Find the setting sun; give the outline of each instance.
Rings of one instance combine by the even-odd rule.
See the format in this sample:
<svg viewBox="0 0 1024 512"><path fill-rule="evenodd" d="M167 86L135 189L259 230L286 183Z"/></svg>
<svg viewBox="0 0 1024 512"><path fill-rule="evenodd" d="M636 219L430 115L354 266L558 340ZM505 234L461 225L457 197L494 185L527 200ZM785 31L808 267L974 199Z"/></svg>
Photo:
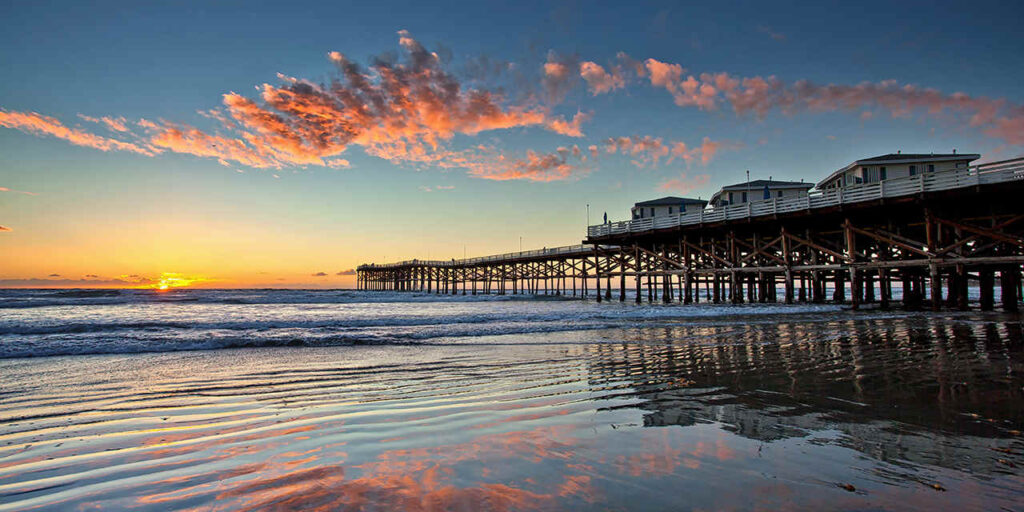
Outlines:
<svg viewBox="0 0 1024 512"><path fill-rule="evenodd" d="M172 273L164 272L155 283L143 287L152 288L161 291L166 291L173 288L187 287L197 282L208 281L208 280L200 277L188 276L184 276L178 273Z"/></svg>

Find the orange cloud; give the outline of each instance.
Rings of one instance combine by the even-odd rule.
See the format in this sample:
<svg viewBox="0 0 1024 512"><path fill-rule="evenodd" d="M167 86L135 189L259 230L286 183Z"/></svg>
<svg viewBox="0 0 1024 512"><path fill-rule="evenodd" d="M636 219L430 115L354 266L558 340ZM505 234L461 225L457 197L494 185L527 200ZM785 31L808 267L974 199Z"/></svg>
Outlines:
<svg viewBox="0 0 1024 512"><path fill-rule="evenodd" d="M683 79L684 69L679 65L646 59L645 68L652 86L666 89L672 96L676 104L682 107L695 106L703 110L714 110L720 101L728 103L738 115L752 113L761 118L774 109L790 115L806 111L817 112L845 110L852 111L861 110L860 119L870 119L875 109L887 112L893 117L908 117L916 113L935 117L945 114L959 114L965 117L970 126L981 127L986 135L1004 140L1012 144L1024 144L1024 107L1011 104L1003 98L974 97L960 92L946 94L931 88L924 88L891 80L850 85L837 84L819 85L806 80L786 83L774 76L734 77L726 73L703 73L698 76L690 75Z"/></svg>
<svg viewBox="0 0 1024 512"><path fill-rule="evenodd" d="M0 232L10 232L14 230L12 228L0 225Z"/></svg>
<svg viewBox="0 0 1024 512"><path fill-rule="evenodd" d="M77 129L69 128L56 119L33 112L15 112L0 110L0 126L10 128L37 135L47 135L66 140L76 145L107 151L115 150L132 152L148 156L153 156L160 152L154 148L133 143L96 135Z"/></svg>
<svg viewBox="0 0 1024 512"><path fill-rule="evenodd" d="M350 167L348 159L339 157L352 146L361 147L366 154L394 162L452 168L482 163L474 155L444 147L456 135L474 136L482 132L523 127L540 127L565 136L582 137L582 125L590 116L579 111L571 120L552 115L548 108L535 104L509 104L502 95L491 91L463 87L459 80L444 69L438 56L423 47L405 31L399 31L399 43L404 53L400 60L379 58L366 70L335 51L326 55L342 75L326 85L278 74L281 85L262 84L258 99L231 93L223 95L223 108L200 112L205 117L218 121L229 134L213 133L171 121L154 122L143 119L135 123L141 134L132 133L125 118L79 116L145 142L127 142L65 127L58 120L37 114L0 111L0 125L33 133L54 135L77 144L108 150L126 150L148 155L168 151L215 159L224 165L243 165L256 168L279 168L312 165L339 168ZM549 73L553 80L572 78L578 64L553 60Z"/></svg>
<svg viewBox="0 0 1024 512"><path fill-rule="evenodd" d="M577 60L571 56L561 56L552 51L548 53L547 61L542 66L543 75L542 82L549 101L556 103L561 102L567 93L575 83L577 71L580 67Z"/></svg>
<svg viewBox="0 0 1024 512"><path fill-rule="evenodd" d="M588 170L573 164L568 163L568 157L572 154L570 149L542 155L528 149L526 158L506 162L503 156L498 158L495 162L474 167L471 171L471 175L479 178L502 181L522 179L532 181L545 182L565 180L576 175L585 174Z"/></svg>
<svg viewBox="0 0 1024 512"><path fill-rule="evenodd" d="M185 126L180 126L167 122L156 127L156 132L151 136L150 143L155 147L179 153L191 154L196 156L216 158L222 165L228 165L232 161L255 168L278 168L282 165L277 161L266 151L262 152L249 146L242 140L210 135L196 128Z"/></svg>
<svg viewBox="0 0 1024 512"><path fill-rule="evenodd" d="M585 61L580 66L580 75L587 84L590 91L594 96L601 94L607 93L613 90L620 89L625 87L625 79L618 68L613 68L610 73L601 66L593 62Z"/></svg>
<svg viewBox="0 0 1024 512"><path fill-rule="evenodd" d="M696 106L702 109L712 110L716 107L715 100L719 90L709 81L703 82L699 81L692 76L688 76L685 80L681 77L685 71L680 65L661 62L654 59L647 59L645 63L652 86L662 87L671 93L675 102L679 106Z"/></svg>
<svg viewBox="0 0 1024 512"><path fill-rule="evenodd" d="M681 194L687 194L698 188L708 185L711 176L707 174L699 174L690 179L685 172L677 178L667 180L659 184L658 189L666 191L675 192Z"/></svg>
<svg viewBox="0 0 1024 512"><path fill-rule="evenodd" d="M618 153L634 157L633 164L639 167L643 167L647 165L657 165L661 158L668 156L670 150L668 145L664 144L661 138L632 136L605 139L604 150L608 155Z"/></svg>
<svg viewBox="0 0 1024 512"><path fill-rule="evenodd" d="M86 121L96 123L103 124L110 130L123 133L129 131L127 124L127 120L123 117L114 118L114 117L105 116L98 118L88 116L81 114L77 114L80 118Z"/></svg>
<svg viewBox="0 0 1024 512"><path fill-rule="evenodd" d="M1011 144L1018 145L1024 145L1024 112L1018 112L1015 117L1002 117L994 120L992 127L985 130L985 134L1002 139Z"/></svg>
<svg viewBox="0 0 1024 512"><path fill-rule="evenodd" d="M714 141L705 136L700 146L692 147L681 141L671 142L665 142L660 138L632 136L611 138L605 140L602 146L604 154L620 154L634 157L632 163L638 167L657 166L664 157L669 164L678 158L689 164L698 158L705 165L722 149L733 149L741 146L737 143ZM593 145L588 148L592 159L597 157L602 153L597 146Z"/></svg>
<svg viewBox="0 0 1024 512"><path fill-rule="evenodd" d="M583 135L581 128L582 123L588 121L592 115L578 111L571 121L567 121L560 117L551 119L547 123L547 128L554 132L571 137L582 137Z"/></svg>
<svg viewBox="0 0 1024 512"><path fill-rule="evenodd" d="M21 194L33 196L38 195L38 194L31 192L25 191L15 190L5 187L0 187L0 192L5 192Z"/></svg>

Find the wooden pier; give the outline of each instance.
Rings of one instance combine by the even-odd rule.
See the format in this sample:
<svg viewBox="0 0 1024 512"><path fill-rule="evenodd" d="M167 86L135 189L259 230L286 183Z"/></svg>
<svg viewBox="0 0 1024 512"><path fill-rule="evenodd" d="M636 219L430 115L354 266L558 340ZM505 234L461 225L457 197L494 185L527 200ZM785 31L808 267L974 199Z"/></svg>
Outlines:
<svg viewBox="0 0 1024 512"><path fill-rule="evenodd" d="M994 309L997 280L1002 309L1015 312L1021 299L1021 273L1024 262L1024 158L823 191L813 191L806 197L763 200L666 216L590 226L583 245L449 261L407 261L383 265L368 264L357 267L358 289L456 293L544 293L590 297L601 300L698 303L786 302L846 303L855 309L866 303L888 308L896 303L893 288L899 289L904 308L967 309L969 284L979 289L978 306L983 310Z"/></svg>

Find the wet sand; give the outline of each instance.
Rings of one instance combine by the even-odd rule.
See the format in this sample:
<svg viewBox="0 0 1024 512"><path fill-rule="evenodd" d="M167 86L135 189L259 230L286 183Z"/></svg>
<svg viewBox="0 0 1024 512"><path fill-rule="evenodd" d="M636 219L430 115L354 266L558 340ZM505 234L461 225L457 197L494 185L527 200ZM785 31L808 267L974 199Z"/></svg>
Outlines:
<svg viewBox="0 0 1024 512"><path fill-rule="evenodd" d="M568 510L765 510L770 509L1017 510L1024 499L1024 337L1018 317L974 314L930 315L836 313L727 318L548 333L523 333L441 339L426 345L283 347L0 359L0 510L140 509L145 510Z"/></svg>

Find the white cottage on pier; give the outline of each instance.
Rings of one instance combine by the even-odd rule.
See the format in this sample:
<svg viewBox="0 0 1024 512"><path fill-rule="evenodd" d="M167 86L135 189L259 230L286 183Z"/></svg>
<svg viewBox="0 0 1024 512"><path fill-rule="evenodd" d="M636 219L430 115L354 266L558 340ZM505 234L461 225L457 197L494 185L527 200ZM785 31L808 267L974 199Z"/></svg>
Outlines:
<svg viewBox="0 0 1024 512"><path fill-rule="evenodd" d="M646 201L638 202L631 208L632 219L640 219L684 213L688 211L696 211L705 207L708 202L698 199L686 198L671 196Z"/></svg>
<svg viewBox="0 0 1024 512"><path fill-rule="evenodd" d="M954 151L950 154L903 154L899 152L858 160L834 172L816 185L818 189L844 188L852 185L877 182L884 180L917 175L923 173L948 170L958 168L966 168L973 161L980 158L980 154L958 154Z"/></svg>
<svg viewBox="0 0 1024 512"><path fill-rule="evenodd" d="M804 182L772 180L763 180L759 179L723 187L711 197L710 203L714 206L725 206L766 199L780 199L806 196L809 189L813 188L813 184Z"/></svg>

